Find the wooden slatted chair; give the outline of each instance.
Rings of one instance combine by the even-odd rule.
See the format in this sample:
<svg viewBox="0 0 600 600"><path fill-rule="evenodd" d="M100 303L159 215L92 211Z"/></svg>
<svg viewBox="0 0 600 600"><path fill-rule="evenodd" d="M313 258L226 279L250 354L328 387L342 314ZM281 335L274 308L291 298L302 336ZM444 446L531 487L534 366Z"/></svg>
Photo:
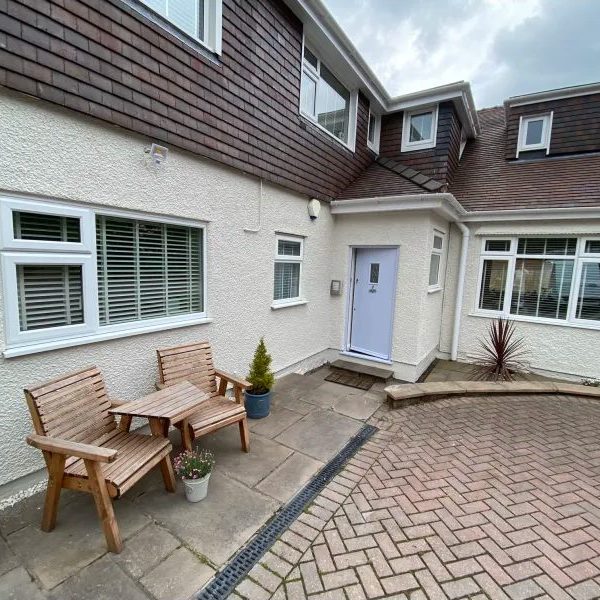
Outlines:
<svg viewBox="0 0 600 600"><path fill-rule="evenodd" d="M55 527L60 494L62 488L87 492L93 495L109 550L118 554L122 549L122 543L111 500L121 495L154 467L160 465L167 491L175 492L175 482L169 454L172 447L167 438L126 432L118 428L115 418L108 410L123 403L109 400L102 375L98 368L91 367L24 390L36 433L26 438L29 444L42 450L48 471L48 483L41 528L49 532Z"/></svg>
<svg viewBox="0 0 600 600"><path fill-rule="evenodd" d="M193 440L224 427L238 423L240 434L242 451L249 452L249 434L243 392L251 383L214 367L212 351L209 342L198 343L157 350L160 382L156 385L159 389L185 380L189 381L211 396L188 420L189 427L181 429L184 447L191 449ZM233 384L234 399L225 396L228 382ZM217 376L220 380L217 386Z"/></svg>

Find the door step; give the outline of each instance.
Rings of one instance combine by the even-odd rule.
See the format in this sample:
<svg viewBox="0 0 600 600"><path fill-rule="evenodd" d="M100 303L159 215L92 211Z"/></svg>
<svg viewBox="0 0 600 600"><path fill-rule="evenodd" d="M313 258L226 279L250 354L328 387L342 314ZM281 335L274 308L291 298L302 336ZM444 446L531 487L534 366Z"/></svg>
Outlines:
<svg viewBox="0 0 600 600"><path fill-rule="evenodd" d="M393 370L352 362L339 359L331 363L330 366L336 368L371 376L385 381L393 377Z"/></svg>

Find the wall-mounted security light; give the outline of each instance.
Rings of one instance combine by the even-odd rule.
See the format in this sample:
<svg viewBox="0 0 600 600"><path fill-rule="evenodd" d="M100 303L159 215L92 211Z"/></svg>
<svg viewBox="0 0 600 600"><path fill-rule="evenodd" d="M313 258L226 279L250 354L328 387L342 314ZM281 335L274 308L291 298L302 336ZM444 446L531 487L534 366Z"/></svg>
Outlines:
<svg viewBox="0 0 600 600"><path fill-rule="evenodd" d="M308 211L310 219L313 220L317 219L319 215L321 207L321 202L317 199L311 199L308 204Z"/></svg>
<svg viewBox="0 0 600 600"><path fill-rule="evenodd" d="M150 147L145 149L145 152L149 154L152 161L156 164L160 164L166 161L168 156L168 148L164 146L159 145L153 142Z"/></svg>

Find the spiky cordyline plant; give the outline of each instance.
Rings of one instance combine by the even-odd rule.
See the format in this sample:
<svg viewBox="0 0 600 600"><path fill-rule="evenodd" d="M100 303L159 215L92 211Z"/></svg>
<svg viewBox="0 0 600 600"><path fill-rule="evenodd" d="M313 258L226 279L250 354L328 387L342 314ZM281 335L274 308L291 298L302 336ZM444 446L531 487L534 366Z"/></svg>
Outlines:
<svg viewBox="0 0 600 600"><path fill-rule="evenodd" d="M527 363L523 360L527 353L524 347L524 341L523 337L515 338L515 325L513 321L499 316L490 325L487 338L480 340L481 350L476 356L471 378L475 380L500 381L512 381L514 373L527 371Z"/></svg>

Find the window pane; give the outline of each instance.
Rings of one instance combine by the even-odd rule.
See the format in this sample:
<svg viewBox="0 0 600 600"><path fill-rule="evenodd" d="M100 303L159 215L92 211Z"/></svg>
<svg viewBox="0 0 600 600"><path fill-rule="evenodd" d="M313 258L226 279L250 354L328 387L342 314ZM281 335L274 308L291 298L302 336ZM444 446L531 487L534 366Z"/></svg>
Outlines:
<svg viewBox="0 0 600 600"><path fill-rule="evenodd" d="M194 37L198 37L198 0L168 0L168 17L171 22L190 35Z"/></svg>
<svg viewBox="0 0 600 600"><path fill-rule="evenodd" d="M316 56L305 46L304 49L304 58L308 64L309 63L316 71L318 64L318 60Z"/></svg>
<svg viewBox="0 0 600 600"><path fill-rule="evenodd" d="M585 253L587 253L600 254L600 240L587 240L585 244Z"/></svg>
<svg viewBox="0 0 600 600"><path fill-rule="evenodd" d="M320 72L321 76L317 90L316 111L316 115L318 123L337 137L343 141L347 141L348 133L349 111L349 106L350 94L335 78L322 63Z"/></svg>
<svg viewBox="0 0 600 600"><path fill-rule="evenodd" d="M376 121L375 115L371 114L369 115L368 132L368 140L370 143L374 143L375 137L375 119Z"/></svg>
<svg viewBox="0 0 600 600"><path fill-rule="evenodd" d="M517 254L534 255L575 255L577 242L577 238L519 238L518 245Z"/></svg>
<svg viewBox="0 0 600 600"><path fill-rule="evenodd" d="M600 321L600 262L583 262L576 313L576 318L588 320Z"/></svg>
<svg viewBox="0 0 600 600"><path fill-rule="evenodd" d="M276 262L274 273L274 300L279 300L295 298L299 297L300 263L292 263Z"/></svg>
<svg viewBox="0 0 600 600"><path fill-rule="evenodd" d="M479 308L485 310L501 311L503 309L506 285L508 269L508 261L504 260L484 260L479 302Z"/></svg>
<svg viewBox="0 0 600 600"><path fill-rule="evenodd" d="M510 240L486 240L485 245L485 251L490 252L509 252L511 244Z"/></svg>
<svg viewBox="0 0 600 600"><path fill-rule="evenodd" d="M48 241L81 243L80 228L80 223L79 218L54 215L17 211L13 211L13 230L15 239L30 240L39 240Z"/></svg>
<svg viewBox="0 0 600 600"><path fill-rule="evenodd" d="M369 280L370 284L378 284L379 280L380 264L378 263L371 263L370 266L370 276Z"/></svg>
<svg viewBox="0 0 600 600"><path fill-rule="evenodd" d="M78 265L46 265L17 265L17 275L20 331L25 331L79 324L83 323L83 300L82 267Z"/></svg>
<svg viewBox="0 0 600 600"><path fill-rule="evenodd" d="M566 319L569 299L573 267L573 260L523 259L517 259L516 263L510 313L519 315L560 319Z"/></svg>
<svg viewBox="0 0 600 600"><path fill-rule="evenodd" d="M287 256L301 256L301 241L278 240L278 255Z"/></svg>
<svg viewBox="0 0 600 600"><path fill-rule="evenodd" d="M106 325L203 311L202 229L102 216L98 216L96 221L97 227L97 264L100 325Z"/></svg>
<svg viewBox="0 0 600 600"><path fill-rule="evenodd" d="M432 139L432 133L433 113L431 112L420 114L415 114L410 117L410 128L409 141L414 142L423 141Z"/></svg>
<svg viewBox="0 0 600 600"><path fill-rule="evenodd" d="M434 235L433 246L434 249L440 249L440 251L443 247L443 237L436 235Z"/></svg>
<svg viewBox="0 0 600 600"><path fill-rule="evenodd" d="M303 71L301 82L301 111L314 117L315 113L316 91L317 85L315 81Z"/></svg>
<svg viewBox="0 0 600 600"><path fill-rule="evenodd" d="M439 254L431 254L430 264L429 281L429 285L437 285L439 281L439 276L440 258L441 258Z"/></svg>
<svg viewBox="0 0 600 600"><path fill-rule="evenodd" d="M525 145L536 145L542 143L542 136L544 120L540 119L538 120L530 120L526 122L526 134Z"/></svg>

